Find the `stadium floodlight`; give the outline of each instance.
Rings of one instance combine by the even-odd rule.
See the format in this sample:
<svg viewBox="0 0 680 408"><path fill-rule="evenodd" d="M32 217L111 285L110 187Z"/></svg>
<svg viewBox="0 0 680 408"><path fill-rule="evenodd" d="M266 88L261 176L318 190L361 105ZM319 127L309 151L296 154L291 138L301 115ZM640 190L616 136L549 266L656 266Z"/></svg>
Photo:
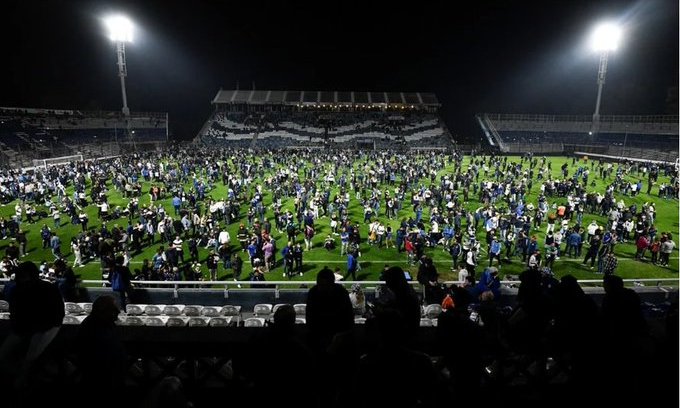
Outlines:
<svg viewBox="0 0 680 408"><path fill-rule="evenodd" d="M125 53L125 43L132 43L133 33L133 26L131 21L127 18L121 15L116 15L105 19L104 21L109 31L109 38L116 44L117 52L117 56L118 74L120 78L123 104L122 111L125 116L129 116L130 111L127 105L127 100L125 84L125 78L127 75L127 71Z"/></svg>
<svg viewBox="0 0 680 408"><path fill-rule="evenodd" d="M610 51L614 51L618 46L621 38L621 29L616 25L612 23L604 23L597 26L594 31L592 36L591 43L594 50L600 54L599 60L597 81L598 85L598 91L595 110L593 117L593 126L596 131L599 126L601 96L606 74L608 61L608 56Z"/></svg>

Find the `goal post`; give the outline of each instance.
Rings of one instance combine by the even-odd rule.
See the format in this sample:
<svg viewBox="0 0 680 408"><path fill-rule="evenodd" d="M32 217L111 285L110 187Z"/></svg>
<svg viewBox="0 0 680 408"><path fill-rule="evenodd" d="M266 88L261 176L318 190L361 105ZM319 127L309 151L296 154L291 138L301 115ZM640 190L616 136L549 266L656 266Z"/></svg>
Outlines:
<svg viewBox="0 0 680 408"><path fill-rule="evenodd" d="M46 169L49 166L63 164L75 161L83 161L83 154L74 155L57 157L42 159L34 159L33 162L34 167L38 168L42 168Z"/></svg>

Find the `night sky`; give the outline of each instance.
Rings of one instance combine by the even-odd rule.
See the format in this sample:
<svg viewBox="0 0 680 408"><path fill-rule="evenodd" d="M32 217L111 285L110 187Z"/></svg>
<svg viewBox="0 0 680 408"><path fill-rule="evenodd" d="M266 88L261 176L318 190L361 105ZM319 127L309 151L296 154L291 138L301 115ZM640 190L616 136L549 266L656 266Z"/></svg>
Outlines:
<svg viewBox="0 0 680 408"><path fill-rule="evenodd" d="M442 114L451 132L464 139L480 140L473 114L481 112L504 113L592 114L595 106L598 55L588 48L588 36L599 20L617 21L625 27L621 46L610 57L600 114L678 114L679 13L677 0L605 0L599 1L557 0L442 2L379 3L364 1L297 3L281 1L145 1L129 2L12 0L3 3L2 22L4 45L1 106L44 108L118 110L122 106L114 45L110 41L100 19L113 12L126 14L136 25L135 42L127 47L127 93L131 111L168 111L172 136L178 139L193 138L213 110L210 102L220 88L291 90L434 92L442 104Z"/></svg>

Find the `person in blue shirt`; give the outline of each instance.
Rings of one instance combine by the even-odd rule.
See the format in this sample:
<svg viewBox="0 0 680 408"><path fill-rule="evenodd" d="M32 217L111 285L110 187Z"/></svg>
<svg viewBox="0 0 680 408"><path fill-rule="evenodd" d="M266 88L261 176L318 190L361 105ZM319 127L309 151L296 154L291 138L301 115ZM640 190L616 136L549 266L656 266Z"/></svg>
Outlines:
<svg viewBox="0 0 680 408"><path fill-rule="evenodd" d="M172 204L174 208L175 214L175 215L179 214L180 211L181 201L180 197L177 195L175 195L172 200Z"/></svg>
<svg viewBox="0 0 680 408"><path fill-rule="evenodd" d="M352 253L352 251L349 251L347 255L347 263L346 261L347 272L345 276L345 280L346 279L351 275L352 281L356 281L356 273L357 263Z"/></svg>

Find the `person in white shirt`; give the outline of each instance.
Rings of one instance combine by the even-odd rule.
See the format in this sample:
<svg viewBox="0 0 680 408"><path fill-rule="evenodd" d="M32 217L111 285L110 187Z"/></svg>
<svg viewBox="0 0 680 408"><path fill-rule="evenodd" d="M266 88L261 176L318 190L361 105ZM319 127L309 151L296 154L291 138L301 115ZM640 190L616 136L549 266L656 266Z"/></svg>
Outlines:
<svg viewBox="0 0 680 408"><path fill-rule="evenodd" d="M226 230L221 230L218 236L218 241L220 246L226 243L226 244L230 244L230 235L228 231Z"/></svg>
<svg viewBox="0 0 680 408"><path fill-rule="evenodd" d="M459 287L460 285L461 287L465 285L467 276L469 275L468 271L464 268L462 266L458 272Z"/></svg>
<svg viewBox="0 0 680 408"><path fill-rule="evenodd" d="M349 296L352 306L354 314L360 316L366 314L366 299L364 294L359 284L355 283L352 286Z"/></svg>

